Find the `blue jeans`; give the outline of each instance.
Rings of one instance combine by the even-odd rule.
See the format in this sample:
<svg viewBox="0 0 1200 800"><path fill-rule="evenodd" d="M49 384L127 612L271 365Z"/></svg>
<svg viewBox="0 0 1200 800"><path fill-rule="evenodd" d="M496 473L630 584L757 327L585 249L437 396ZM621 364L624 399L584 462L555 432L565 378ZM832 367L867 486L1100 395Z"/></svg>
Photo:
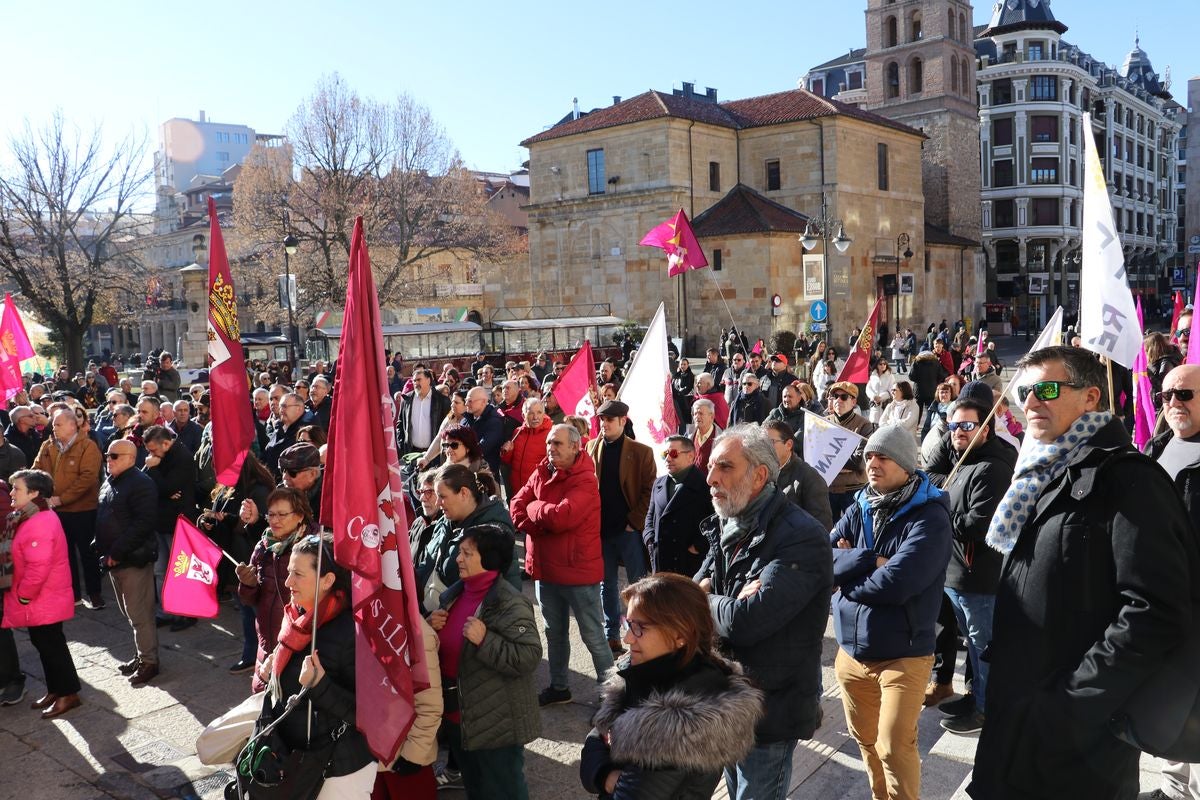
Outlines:
<svg viewBox="0 0 1200 800"><path fill-rule="evenodd" d="M602 537L602 548L604 563L604 576L601 592L604 615L605 632L609 640L619 640L622 612L618 579L618 569L620 562L624 564L628 581L631 584L642 578L647 572L644 545L640 533L635 531L622 531L621 533Z"/></svg>
<svg viewBox="0 0 1200 800"><path fill-rule="evenodd" d="M597 584L573 586L549 583L540 580L535 583L536 594L545 623L550 681L551 688L567 689L570 649L568 612L574 614L581 638L591 655L598 681L604 681L615 662L605 639L600 608L599 588Z"/></svg>
<svg viewBox="0 0 1200 800"><path fill-rule="evenodd" d="M983 714L986 695L986 687L989 665L979 657L990 641L992 630L992 624L995 596L990 594L962 593L947 587L944 591L953 605L960 632L965 633L968 641L968 654L973 672L972 689L977 711Z"/></svg>
<svg viewBox="0 0 1200 800"><path fill-rule="evenodd" d="M792 772L792 760L797 741L789 740L755 746L746 757L732 768L725 768L724 775L730 800L786 800Z"/></svg>

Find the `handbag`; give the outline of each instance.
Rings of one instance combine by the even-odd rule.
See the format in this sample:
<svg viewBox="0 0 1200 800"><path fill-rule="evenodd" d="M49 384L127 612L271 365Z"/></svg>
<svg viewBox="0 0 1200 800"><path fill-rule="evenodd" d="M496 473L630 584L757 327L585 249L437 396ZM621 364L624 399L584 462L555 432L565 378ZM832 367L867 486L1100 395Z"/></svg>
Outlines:
<svg viewBox="0 0 1200 800"><path fill-rule="evenodd" d="M334 749L342 733L347 729L343 726L331 735L328 740L303 749L291 749L277 731L272 731L239 751L235 768L235 779L224 787L225 800L315 800L323 785L325 770L332 759ZM269 702L264 691L262 705L258 716L256 730L266 730L274 721L266 714Z"/></svg>
<svg viewBox="0 0 1200 800"><path fill-rule="evenodd" d="M442 593L448 588L442 579L441 579L435 566L426 581L423 596L423 607L428 614L439 609L441 604L440 598Z"/></svg>
<svg viewBox="0 0 1200 800"><path fill-rule="evenodd" d="M201 763L212 766L229 763L235 759L253 733L255 723L261 712L266 691L253 694L211 722L198 737L196 744L197 757Z"/></svg>

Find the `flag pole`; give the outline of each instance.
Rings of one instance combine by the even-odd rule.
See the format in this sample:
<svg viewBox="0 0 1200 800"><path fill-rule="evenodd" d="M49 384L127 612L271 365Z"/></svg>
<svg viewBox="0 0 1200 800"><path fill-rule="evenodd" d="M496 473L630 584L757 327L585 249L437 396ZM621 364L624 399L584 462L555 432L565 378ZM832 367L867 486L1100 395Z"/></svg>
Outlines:
<svg viewBox="0 0 1200 800"><path fill-rule="evenodd" d="M716 280L714 272L711 268L707 271L717 291L718 296L721 300L730 318L732 327L736 328L736 321L733 316L719 284ZM737 340L737 345L741 344L740 336ZM749 355L744 352L744 348L740 348L743 350L743 355Z"/></svg>
<svg viewBox="0 0 1200 800"><path fill-rule="evenodd" d="M1107 377L1108 391L1110 403L1110 412L1116 415L1116 407L1114 389L1112 362L1111 357L1105 357L1107 372Z"/></svg>
<svg viewBox="0 0 1200 800"><path fill-rule="evenodd" d="M1020 373L1022 371L1017 369L1005 384L999 396L995 401L991 410L984 421L982 421L981 426L985 426L995 418L999 408L1008 392L1012 384ZM972 438L967 447L954 466L943 484L943 488L948 487L953 478L969 454L973 450L978 438L977 436Z"/></svg>
<svg viewBox="0 0 1200 800"><path fill-rule="evenodd" d="M315 658L318 629L319 624L320 588L322 560L324 549L323 535L318 527L318 544L316 580L314 599L314 607L312 611L312 633L310 649L310 658ZM306 740L311 747L312 708L312 703L309 699L308 706Z"/></svg>

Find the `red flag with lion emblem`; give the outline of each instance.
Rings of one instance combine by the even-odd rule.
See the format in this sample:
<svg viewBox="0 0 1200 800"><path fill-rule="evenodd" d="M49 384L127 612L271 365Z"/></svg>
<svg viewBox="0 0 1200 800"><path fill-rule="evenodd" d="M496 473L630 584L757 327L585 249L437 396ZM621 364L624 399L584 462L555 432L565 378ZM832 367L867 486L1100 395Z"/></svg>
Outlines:
<svg viewBox="0 0 1200 800"><path fill-rule="evenodd" d="M347 291L321 503L321 521L333 530L335 560L352 571L352 603L356 624L356 721L375 757L390 764L415 719L414 693L430 686L421 633L415 576L407 537L408 525L403 505L403 490L393 430L394 407L387 383L379 306L360 216L355 222L351 243Z"/></svg>
<svg viewBox="0 0 1200 800"><path fill-rule="evenodd" d="M580 416L588 422L591 437L596 437L599 433L599 420L596 414L596 406L593 400L593 395L598 393L593 352L589 340L585 340L583 344L555 382L552 392L564 414Z"/></svg>
<svg viewBox="0 0 1200 800"><path fill-rule="evenodd" d="M848 356L841 371L837 377L837 381L847 381L858 384L865 384L869 379L871 357L877 330L880 306L882 297L878 297L867 320L864 324L860 334Z"/></svg>

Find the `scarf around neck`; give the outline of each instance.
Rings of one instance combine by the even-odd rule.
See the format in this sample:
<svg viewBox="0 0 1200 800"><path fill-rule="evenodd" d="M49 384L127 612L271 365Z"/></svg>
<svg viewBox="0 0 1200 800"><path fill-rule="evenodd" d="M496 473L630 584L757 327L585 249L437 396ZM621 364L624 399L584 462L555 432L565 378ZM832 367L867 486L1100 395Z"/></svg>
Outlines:
<svg viewBox="0 0 1200 800"><path fill-rule="evenodd" d="M1072 454L1113 418L1109 412L1088 412L1080 416L1063 435L1049 443L1040 443L1028 438L1020 451L1012 482L993 515L986 538L987 545L1005 555L1011 552L1024 525L1033 518L1038 500L1047 487L1064 472Z"/></svg>
<svg viewBox="0 0 1200 800"><path fill-rule="evenodd" d="M880 493L868 484L862 491L862 496L866 503L870 519L863 522L870 522L863 527L864 537L867 547L873 549L877 540L894 514L911 500L920 485L920 476L914 472L906 483L894 491L887 493Z"/></svg>
<svg viewBox="0 0 1200 800"><path fill-rule="evenodd" d="M277 702L283 696L279 684L282 673L293 654L302 652L309 648L312 641L314 628L314 613L310 610L304 610L289 602L284 608L284 614L280 631L273 655L269 688L272 693L272 698ZM347 600L341 591L330 591L320 598L316 615L316 629L337 616L347 607Z"/></svg>
<svg viewBox="0 0 1200 800"><path fill-rule="evenodd" d="M730 554L744 537L756 530L760 513L766 506L775 493L775 483L768 481L758 496L752 499L739 515L721 520L721 530L720 543L723 550Z"/></svg>

